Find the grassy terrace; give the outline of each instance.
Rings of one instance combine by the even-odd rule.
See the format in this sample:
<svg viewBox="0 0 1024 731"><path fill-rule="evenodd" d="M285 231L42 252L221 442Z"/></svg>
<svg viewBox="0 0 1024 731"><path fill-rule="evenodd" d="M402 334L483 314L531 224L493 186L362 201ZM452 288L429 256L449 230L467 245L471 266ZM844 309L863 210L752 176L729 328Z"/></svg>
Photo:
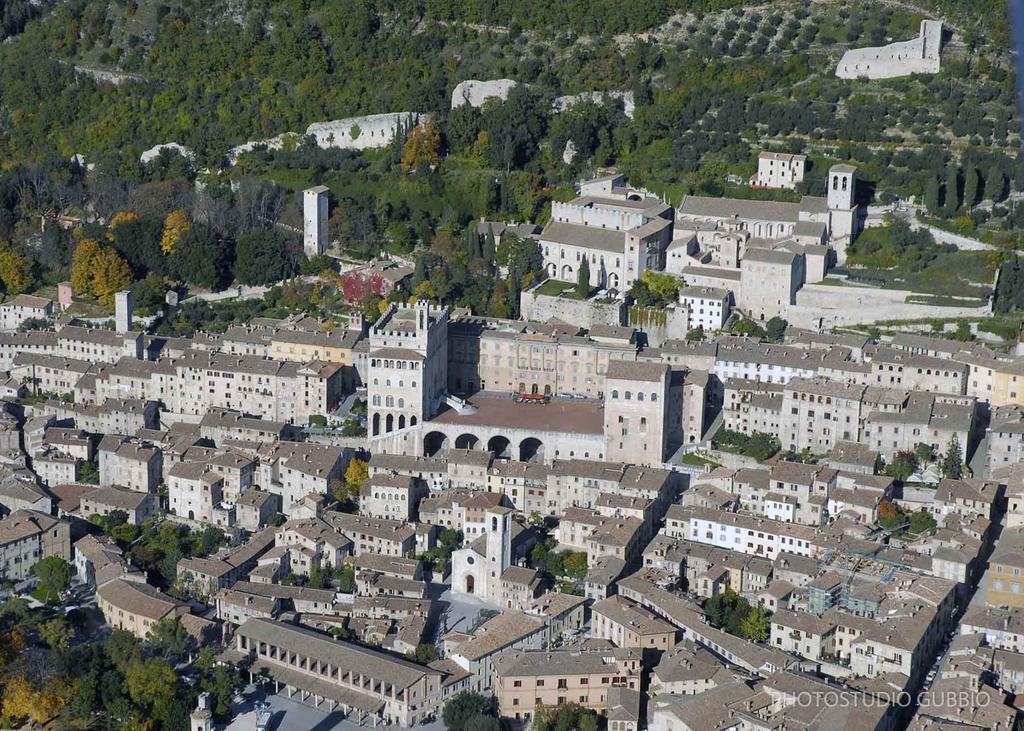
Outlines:
<svg viewBox="0 0 1024 731"><path fill-rule="evenodd" d="M551 296L556 296L578 300L583 299L577 295L575 283L551 279L547 279L533 291L535 294Z"/></svg>

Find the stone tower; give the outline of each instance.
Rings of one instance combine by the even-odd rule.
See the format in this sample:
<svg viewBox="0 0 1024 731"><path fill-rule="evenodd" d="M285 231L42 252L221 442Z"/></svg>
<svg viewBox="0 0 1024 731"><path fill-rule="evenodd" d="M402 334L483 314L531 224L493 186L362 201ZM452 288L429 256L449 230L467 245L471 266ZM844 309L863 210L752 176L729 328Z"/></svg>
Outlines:
<svg viewBox="0 0 1024 731"><path fill-rule="evenodd" d="M309 259L325 252L329 243L328 236L328 199L329 189L325 186L317 186L303 191L303 240L304 252Z"/></svg>
<svg viewBox="0 0 1024 731"><path fill-rule="evenodd" d="M854 206L854 179L856 168L849 165L839 164L831 167L828 176L828 190L827 197L829 210L848 210Z"/></svg>
<svg viewBox="0 0 1024 731"><path fill-rule="evenodd" d="M133 322L133 293L129 290L115 292L115 325L117 333L122 334L132 331Z"/></svg>
<svg viewBox="0 0 1024 731"><path fill-rule="evenodd" d="M856 235L857 217L857 208L855 191L856 179L856 168L850 165L838 164L830 168L827 180L827 199L829 218L830 243L835 251L839 264L846 260L846 248Z"/></svg>
<svg viewBox="0 0 1024 731"><path fill-rule="evenodd" d="M447 360L448 356L447 333L449 314L447 309L435 306L424 300L413 304L392 304L369 330L368 411L371 438L421 424L435 416L447 398Z"/></svg>
<svg viewBox="0 0 1024 731"><path fill-rule="evenodd" d="M611 360L607 366L604 399L604 460L618 461L641 465L659 466L663 463L668 439L670 368L667 364L616 360Z"/></svg>
<svg viewBox="0 0 1024 731"><path fill-rule="evenodd" d="M486 511L487 517L486 548L487 569L486 580L488 594L494 597L501 576L511 564L511 530L513 510L502 506L496 506Z"/></svg>

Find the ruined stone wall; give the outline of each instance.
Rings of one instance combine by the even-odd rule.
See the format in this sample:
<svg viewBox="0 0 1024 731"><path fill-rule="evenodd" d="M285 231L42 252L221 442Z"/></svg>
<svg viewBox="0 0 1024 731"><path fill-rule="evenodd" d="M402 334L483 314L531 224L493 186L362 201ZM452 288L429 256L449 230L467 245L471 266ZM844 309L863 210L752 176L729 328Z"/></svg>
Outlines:
<svg viewBox="0 0 1024 731"><path fill-rule="evenodd" d="M894 78L919 73L936 74L940 68L940 56L942 36L942 22L934 20L922 20L919 37L912 40L893 43L885 46L851 49L844 54L837 67L836 74L839 78L852 79L860 78L875 79Z"/></svg>

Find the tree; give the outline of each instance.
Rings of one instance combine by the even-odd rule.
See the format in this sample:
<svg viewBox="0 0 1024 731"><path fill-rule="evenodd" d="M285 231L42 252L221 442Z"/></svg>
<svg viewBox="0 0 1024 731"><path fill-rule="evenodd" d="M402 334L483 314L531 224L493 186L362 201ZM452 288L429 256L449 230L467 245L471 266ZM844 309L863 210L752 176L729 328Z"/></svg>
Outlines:
<svg viewBox="0 0 1024 731"><path fill-rule="evenodd" d="M350 460L345 473L345 483L349 489L357 494L368 478L368 464L366 461L356 458Z"/></svg>
<svg viewBox="0 0 1024 731"><path fill-rule="evenodd" d="M71 282L75 291L94 296L105 306L113 305L115 292L128 288L132 280L132 272L126 261L114 250L92 239L83 239L75 248L72 261Z"/></svg>
<svg viewBox="0 0 1024 731"><path fill-rule="evenodd" d="M931 530L936 526L936 522L930 513L922 509L911 514L910 519L910 528L912 532L919 534Z"/></svg>
<svg viewBox="0 0 1024 731"><path fill-rule="evenodd" d="M953 217L956 213L960 206L959 189L959 180L960 168L955 164L951 163L947 168L946 175L945 196L943 210L944 215L949 218Z"/></svg>
<svg viewBox="0 0 1024 731"><path fill-rule="evenodd" d="M892 462L886 466L885 473L899 482L904 482L917 471L919 465L915 453L908 451L900 451L895 454Z"/></svg>
<svg viewBox="0 0 1024 731"><path fill-rule="evenodd" d="M949 442L947 449L940 462L940 470L944 478L953 479L961 479L963 475L963 464L958 436L954 433Z"/></svg>
<svg viewBox="0 0 1024 731"><path fill-rule="evenodd" d="M773 316L766 324L765 329L766 337L769 342L777 343L782 341L788 324L786 320L778 316Z"/></svg>
<svg viewBox="0 0 1024 731"><path fill-rule="evenodd" d="M972 166L968 166L964 171L964 182L963 205L969 212L977 201L979 185L979 178L977 169Z"/></svg>
<svg viewBox="0 0 1024 731"><path fill-rule="evenodd" d="M114 249L125 257L135 272L141 275L151 273L162 275L167 274L167 259L160 246L163 223L158 217L141 218L121 220L117 225L111 224L111 230L108 236Z"/></svg>
<svg viewBox="0 0 1024 731"><path fill-rule="evenodd" d="M229 241L218 236L214 230L206 226L196 225L187 229L177 241L168 259L169 270L172 275L190 284L210 289L217 289L230 280L232 250Z"/></svg>
<svg viewBox="0 0 1024 731"><path fill-rule="evenodd" d="M238 671L222 664L216 666L201 680L201 686L204 691L209 692L214 700L213 711L219 716L223 716L229 712L231 701L234 695L234 690L242 681Z"/></svg>
<svg viewBox="0 0 1024 731"><path fill-rule="evenodd" d="M417 169L424 165L437 166L440 162L440 156L441 138L439 129L433 119L429 119L413 129L406 138L401 159L402 166L408 170Z"/></svg>
<svg viewBox="0 0 1024 731"><path fill-rule="evenodd" d="M29 718L40 724L47 723L63 710L74 691L74 686L67 679L58 677L48 678L43 687L37 688L30 680L19 674L6 676L3 692L3 715L8 718L24 719Z"/></svg>
<svg viewBox="0 0 1024 731"><path fill-rule="evenodd" d="M94 262L102 246L95 239L83 239L76 245L72 257L72 264L70 280L73 288L77 293L91 293Z"/></svg>
<svg viewBox="0 0 1024 731"><path fill-rule="evenodd" d="M586 577L588 569L588 560L586 552L572 552L563 560L563 567L565 574L574 579L581 580Z"/></svg>
<svg viewBox="0 0 1024 731"><path fill-rule="evenodd" d="M879 524L884 528L891 529L899 525L902 520L902 514L898 506L890 500L884 500L879 503L877 512Z"/></svg>
<svg viewBox="0 0 1024 731"><path fill-rule="evenodd" d="M367 322L371 324L376 322L382 314L381 308L384 301L379 295L371 293L367 295L362 304L363 313L366 318Z"/></svg>
<svg viewBox="0 0 1024 731"><path fill-rule="evenodd" d="M463 728L463 731L502 731L502 724L498 719L492 716L484 715L479 715L467 721ZM581 725L579 731L585 731ZM597 731L596 726L592 731Z"/></svg>
<svg viewBox="0 0 1024 731"><path fill-rule="evenodd" d="M108 307L113 306L116 292L127 289L132 281L132 272L127 262L116 251L108 247L102 247L93 263L92 287L91 292L101 304Z"/></svg>
<svg viewBox="0 0 1024 731"><path fill-rule="evenodd" d="M688 331L686 337L686 342L699 342L705 340L706 336L703 326L699 324L696 327Z"/></svg>
<svg viewBox="0 0 1024 731"><path fill-rule="evenodd" d="M438 655L436 646L430 643L420 643L414 650L407 653L407 657L411 660L426 665L437 660Z"/></svg>
<svg viewBox="0 0 1024 731"><path fill-rule="evenodd" d="M111 528L109 533L112 538L116 541L123 544L130 544L138 538L141 532L141 528L137 525L126 523L122 523Z"/></svg>
<svg viewBox="0 0 1024 731"><path fill-rule="evenodd" d="M162 620L151 627L146 642L156 653L169 661L178 661L186 656L194 643L193 639L185 629L178 617L173 617Z"/></svg>
<svg viewBox="0 0 1024 731"><path fill-rule="evenodd" d="M107 639L105 645L105 650L115 668L122 674L126 672L129 666L141 658L141 649L139 640L127 630L115 629Z"/></svg>
<svg viewBox="0 0 1024 731"><path fill-rule="evenodd" d="M744 318L735 322L732 326L732 330L734 334L746 336L758 339L766 338L766 333L764 329L753 320L748 318Z"/></svg>
<svg viewBox="0 0 1024 731"><path fill-rule="evenodd" d="M643 283L657 301L657 304L667 305L675 301L679 290L681 286L680 280L673 276L649 269L645 269L641 275L641 279Z"/></svg>
<svg viewBox="0 0 1024 731"><path fill-rule="evenodd" d="M923 443L917 443L914 448L914 454L918 461L918 463L926 465L935 459L935 450L931 444Z"/></svg>
<svg viewBox="0 0 1024 731"><path fill-rule="evenodd" d="M296 259L290 256L287 242L273 230L262 230L240 236L236 241L234 272L237 281L246 285L265 285L285 279L293 275L296 270Z"/></svg>
<svg viewBox="0 0 1024 731"><path fill-rule="evenodd" d="M721 628L727 624L731 613L736 603L738 596L728 588L725 592L716 595L707 600L704 606L704 611L706 616L713 626Z"/></svg>
<svg viewBox="0 0 1024 731"><path fill-rule="evenodd" d="M160 241L160 248L165 255L171 255L175 250L177 245L181 239L191 228L192 224L184 210L179 209L169 212L165 219Z"/></svg>
<svg viewBox="0 0 1024 731"><path fill-rule="evenodd" d="M739 627L741 635L751 642L756 642L761 643L768 640L770 632L770 625L767 613L765 609L762 605L758 604L753 606L740 623Z"/></svg>
<svg viewBox="0 0 1024 731"><path fill-rule="evenodd" d="M61 557L53 555L42 559L32 567L32 573L39 577L39 583L36 593L47 602L54 601L59 601L62 592L66 590L69 585L72 571L70 564Z"/></svg>
<svg viewBox="0 0 1024 731"><path fill-rule="evenodd" d="M504 104L485 105L481 135L487 133L486 155L491 166L507 172L514 168L518 168L535 156L538 144L546 131L550 102L527 85L522 84L512 88ZM477 145L482 141L478 136Z"/></svg>
<svg viewBox="0 0 1024 731"><path fill-rule="evenodd" d="M464 152L472 145L477 138L480 130L481 115L480 110L467 104L452 109L448 115L447 122L445 130L449 148L454 152Z"/></svg>
<svg viewBox="0 0 1024 731"><path fill-rule="evenodd" d="M335 576L338 581L338 590L343 593L352 593L355 588L355 570L353 564L346 564L336 571Z"/></svg>
<svg viewBox="0 0 1024 731"><path fill-rule="evenodd" d="M464 246L467 262L472 262L481 258L481 245L480 236L477 231L475 224L471 223L466 228L464 232Z"/></svg>
<svg viewBox="0 0 1024 731"><path fill-rule="evenodd" d="M493 226L489 225L484 239L482 257L488 265L494 265L497 247Z"/></svg>
<svg viewBox="0 0 1024 731"><path fill-rule="evenodd" d="M19 294L26 291L32 283L32 279L30 262L24 257L14 251L9 243L0 243L0 280L8 294Z"/></svg>
<svg viewBox="0 0 1024 731"><path fill-rule="evenodd" d="M52 649L57 652L62 653L66 651L75 634L74 630L66 618L62 616L58 616L53 619L40 625L38 630L41 639Z"/></svg>
<svg viewBox="0 0 1024 731"><path fill-rule="evenodd" d="M166 661L156 657L145 660L137 660L128 666L125 676L125 686L131 699L137 704L149 710L160 698L169 698L174 696L177 676L173 669Z"/></svg>
<svg viewBox="0 0 1024 731"><path fill-rule="evenodd" d="M938 178L934 176L930 176L926 182L924 191L923 200L924 205L928 212L933 215L938 215L940 212L940 184Z"/></svg>
<svg viewBox="0 0 1024 731"><path fill-rule="evenodd" d="M590 290L590 272L588 260L585 255L582 260L578 271L576 287L575 286L576 295L581 299L585 299L589 296Z"/></svg>
<svg viewBox="0 0 1024 731"><path fill-rule="evenodd" d="M442 715L443 722L448 731L464 731L466 724L472 719L478 716L489 715L491 711L491 701L479 693L468 691L463 691L452 697L445 706Z"/></svg>
<svg viewBox="0 0 1024 731"><path fill-rule="evenodd" d="M994 202L1000 202L1005 198L1006 180L1000 164L994 163L988 171L985 177L985 181L983 197Z"/></svg>

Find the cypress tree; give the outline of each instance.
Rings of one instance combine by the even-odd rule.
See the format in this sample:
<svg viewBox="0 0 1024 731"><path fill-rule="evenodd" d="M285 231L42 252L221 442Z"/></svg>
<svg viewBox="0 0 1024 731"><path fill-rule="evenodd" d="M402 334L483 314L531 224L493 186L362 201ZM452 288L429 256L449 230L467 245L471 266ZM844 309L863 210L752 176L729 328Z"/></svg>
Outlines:
<svg viewBox="0 0 1024 731"><path fill-rule="evenodd" d="M940 468L944 477L951 479L961 479L963 475L963 464L958 437L954 432L951 438L945 454L940 463Z"/></svg>
<svg viewBox="0 0 1024 731"><path fill-rule="evenodd" d="M953 217L956 213L960 206L959 191L959 167L954 164L950 164L947 169L947 173L945 189L945 195L943 212L946 217Z"/></svg>
<svg viewBox="0 0 1024 731"><path fill-rule="evenodd" d="M964 174L964 184L963 205L969 212L977 201L979 185L978 170L972 166L965 169Z"/></svg>
<svg viewBox="0 0 1024 731"><path fill-rule="evenodd" d="M1005 185L1005 178L1002 169L998 164L994 164L988 171L985 179L984 194L985 199L997 203L1004 199Z"/></svg>
<svg viewBox="0 0 1024 731"><path fill-rule="evenodd" d="M424 254L421 254L416 257L412 283L412 288L414 289L427 279L427 270L425 258Z"/></svg>
<svg viewBox="0 0 1024 731"><path fill-rule="evenodd" d="M484 239L483 248L483 258L488 265L492 265L495 263L496 253L496 243L493 226L489 225Z"/></svg>
<svg viewBox="0 0 1024 731"><path fill-rule="evenodd" d="M468 263L480 258L480 237L476 230L475 224L471 224L465 229L464 240L464 246L466 253Z"/></svg>
<svg viewBox="0 0 1024 731"><path fill-rule="evenodd" d="M576 292L580 298L585 298L589 295L590 289L589 281L590 279L590 273L588 259L584 255L577 275Z"/></svg>
<svg viewBox="0 0 1024 731"><path fill-rule="evenodd" d="M925 187L923 203L928 212L933 215L938 215L940 212L940 185L937 177L933 176L928 179Z"/></svg>

